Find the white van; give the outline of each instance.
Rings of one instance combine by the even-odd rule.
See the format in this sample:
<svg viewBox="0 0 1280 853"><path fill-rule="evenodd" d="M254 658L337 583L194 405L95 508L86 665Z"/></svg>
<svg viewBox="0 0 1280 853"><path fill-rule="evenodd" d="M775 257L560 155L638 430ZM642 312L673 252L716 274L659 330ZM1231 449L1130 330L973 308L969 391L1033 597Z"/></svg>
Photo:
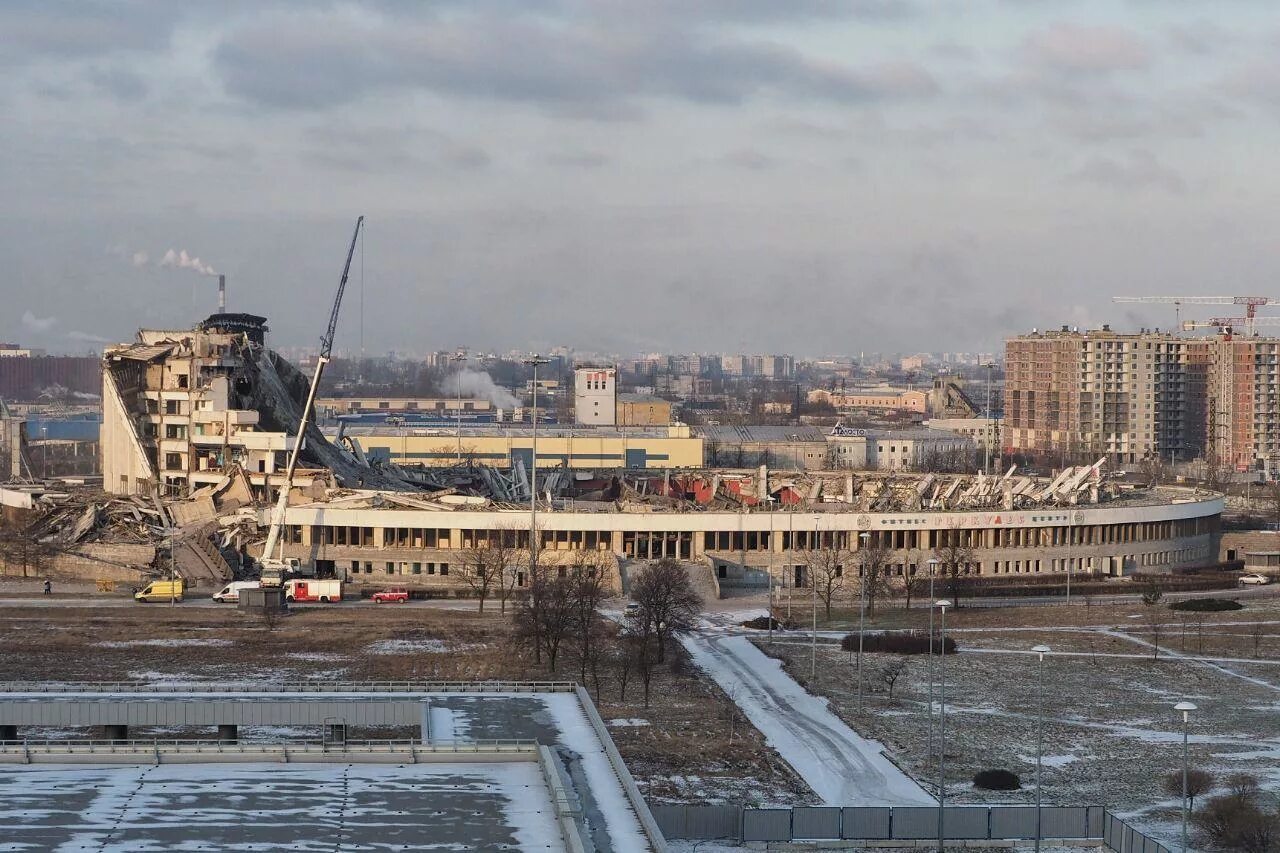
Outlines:
<svg viewBox="0 0 1280 853"><path fill-rule="evenodd" d="M236 581L228 584L211 597L215 602L234 603L238 602L241 590L248 589L259 588L259 581Z"/></svg>

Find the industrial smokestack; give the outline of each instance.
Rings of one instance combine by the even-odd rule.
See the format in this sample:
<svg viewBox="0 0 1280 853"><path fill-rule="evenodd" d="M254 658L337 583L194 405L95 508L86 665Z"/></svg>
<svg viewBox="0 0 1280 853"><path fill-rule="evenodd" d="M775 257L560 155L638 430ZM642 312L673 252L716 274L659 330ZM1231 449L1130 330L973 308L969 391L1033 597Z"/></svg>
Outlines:
<svg viewBox="0 0 1280 853"><path fill-rule="evenodd" d="M218 277L218 313L225 313L226 309L226 276L221 273Z"/></svg>

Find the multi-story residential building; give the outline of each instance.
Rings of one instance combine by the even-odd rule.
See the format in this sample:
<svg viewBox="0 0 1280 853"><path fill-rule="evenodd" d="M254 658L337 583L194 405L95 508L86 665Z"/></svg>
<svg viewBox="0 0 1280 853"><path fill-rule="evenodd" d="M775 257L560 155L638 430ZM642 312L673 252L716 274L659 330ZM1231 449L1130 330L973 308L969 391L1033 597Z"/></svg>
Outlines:
<svg viewBox="0 0 1280 853"><path fill-rule="evenodd" d="M1209 343L1211 354L1210 394L1207 420L1209 456L1215 457L1219 464L1239 471L1258 470L1273 471L1280 463L1280 341L1273 338L1241 337L1225 334L1212 339Z"/></svg>
<svg viewBox="0 0 1280 853"><path fill-rule="evenodd" d="M1211 342L1204 339L1184 339L1168 333L1142 331L1136 334L1120 334L1103 325L1101 330L1036 332L1006 341L1005 427L1003 439L1008 450L1063 459L1082 455L1103 456L1120 465L1154 458L1181 461L1199 456L1205 445L1205 404Z"/></svg>

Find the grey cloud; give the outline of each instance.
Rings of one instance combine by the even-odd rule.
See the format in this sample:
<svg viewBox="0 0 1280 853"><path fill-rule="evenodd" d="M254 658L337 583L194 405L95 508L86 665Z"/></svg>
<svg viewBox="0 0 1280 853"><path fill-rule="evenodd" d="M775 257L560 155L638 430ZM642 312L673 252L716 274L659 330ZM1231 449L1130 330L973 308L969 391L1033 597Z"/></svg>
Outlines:
<svg viewBox="0 0 1280 853"><path fill-rule="evenodd" d="M487 168L493 162L490 154L480 147L434 129L408 126L374 126L354 127L321 125L305 132L306 146L303 156L315 163L344 171L367 173L380 172L401 173L408 170L446 171L474 171Z"/></svg>
<svg viewBox="0 0 1280 853"><path fill-rule="evenodd" d="M554 152L546 157L546 162L553 166L570 168L595 169L604 166L609 162L609 158L602 153L591 151L568 151L564 152Z"/></svg>
<svg viewBox="0 0 1280 853"><path fill-rule="evenodd" d="M781 165L781 160L773 156L755 149L740 149L726 154L721 160L728 165L753 171L764 171L774 169Z"/></svg>
<svg viewBox="0 0 1280 853"><path fill-rule="evenodd" d="M476 15L413 21L314 12L291 16L264 15L229 32L215 52L215 65L230 93L263 106L308 109L326 107L388 90L409 89L535 105L554 112L612 117L635 114L637 98L668 97L703 103L737 103L765 93L849 103L930 95L938 86L926 68L906 61L849 67L811 60L797 50L769 42L725 39L699 29L667 25L661 18L638 21L626 30L587 23Z"/></svg>
<svg viewBox="0 0 1280 853"><path fill-rule="evenodd" d="M1194 21L1176 24L1167 28L1165 36L1171 46L1186 53L1199 56L1206 56L1218 53L1235 45L1239 40L1239 36L1225 29L1213 21L1203 19Z"/></svg>
<svg viewBox="0 0 1280 853"><path fill-rule="evenodd" d="M1144 150L1133 150L1125 157L1096 157L1089 160L1071 176L1073 180L1090 183L1120 191L1136 191L1156 189L1175 194L1184 194L1187 189L1185 180L1177 171L1161 163L1152 152Z"/></svg>
<svg viewBox="0 0 1280 853"><path fill-rule="evenodd" d="M92 68L89 74L89 81L98 89L111 95L120 100L138 100L145 96L148 90L147 84L139 74L125 68Z"/></svg>
<svg viewBox="0 0 1280 853"><path fill-rule="evenodd" d="M1023 41L1022 51L1026 60L1036 66L1060 72L1097 74L1141 69L1147 67L1150 61L1148 49L1137 34L1128 29L1106 26L1087 26L1064 23L1058 23L1031 33Z"/></svg>
<svg viewBox="0 0 1280 853"><path fill-rule="evenodd" d="M46 0L42 2L16 0L0 5L0 56L11 62L41 58L67 59L99 56L115 52L158 49L168 43L174 23L181 13L180 4L139 0L75 3Z"/></svg>

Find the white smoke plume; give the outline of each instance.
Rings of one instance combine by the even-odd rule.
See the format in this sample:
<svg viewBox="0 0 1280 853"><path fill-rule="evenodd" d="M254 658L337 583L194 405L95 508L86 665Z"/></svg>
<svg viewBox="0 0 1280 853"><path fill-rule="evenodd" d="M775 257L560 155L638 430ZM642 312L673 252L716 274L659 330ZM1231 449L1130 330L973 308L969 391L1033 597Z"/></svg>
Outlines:
<svg viewBox="0 0 1280 853"><path fill-rule="evenodd" d="M520 401L508 391L495 384L492 378L487 373L468 369L464 369L450 374L443 383L445 391L449 394L486 400L496 407L506 409L520 407Z"/></svg>
<svg viewBox="0 0 1280 853"><path fill-rule="evenodd" d="M24 328L34 333L42 333L47 332L57 324L58 319L52 316L48 317L39 317L29 310L26 310L21 317L21 323Z"/></svg>
<svg viewBox="0 0 1280 853"><path fill-rule="evenodd" d="M216 276L217 273L212 266L202 262L200 258L189 255L185 249L175 250L171 248L164 255L158 264L162 267L169 268L189 269L205 276Z"/></svg>
<svg viewBox="0 0 1280 853"><path fill-rule="evenodd" d="M133 253L131 257L132 263L135 267L141 267L146 266L149 261L149 253L143 250L141 250Z"/></svg>

